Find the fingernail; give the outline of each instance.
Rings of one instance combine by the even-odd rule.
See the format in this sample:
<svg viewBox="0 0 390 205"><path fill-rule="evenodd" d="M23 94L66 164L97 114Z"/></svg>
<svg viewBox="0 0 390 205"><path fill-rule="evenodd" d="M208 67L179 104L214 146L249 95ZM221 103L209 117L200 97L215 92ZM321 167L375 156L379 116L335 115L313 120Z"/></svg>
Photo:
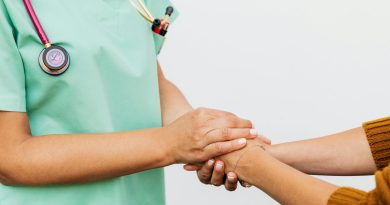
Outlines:
<svg viewBox="0 0 390 205"><path fill-rule="evenodd" d="M257 129L251 129L250 132L251 135L258 135L258 133Z"/></svg>
<svg viewBox="0 0 390 205"><path fill-rule="evenodd" d="M250 188L251 186L249 183L245 182L244 183L245 188Z"/></svg>
<svg viewBox="0 0 390 205"><path fill-rule="evenodd" d="M229 180L234 180L235 179L235 175L232 173L228 173L227 177L228 177Z"/></svg>
<svg viewBox="0 0 390 205"><path fill-rule="evenodd" d="M216 166L216 170L217 169L221 170L223 166L223 164L219 162L217 162Z"/></svg>
<svg viewBox="0 0 390 205"><path fill-rule="evenodd" d="M214 160L209 160L208 162L208 166L213 166L214 164Z"/></svg>
<svg viewBox="0 0 390 205"><path fill-rule="evenodd" d="M238 144L241 145L246 144L247 140L244 138L242 138L238 140Z"/></svg>

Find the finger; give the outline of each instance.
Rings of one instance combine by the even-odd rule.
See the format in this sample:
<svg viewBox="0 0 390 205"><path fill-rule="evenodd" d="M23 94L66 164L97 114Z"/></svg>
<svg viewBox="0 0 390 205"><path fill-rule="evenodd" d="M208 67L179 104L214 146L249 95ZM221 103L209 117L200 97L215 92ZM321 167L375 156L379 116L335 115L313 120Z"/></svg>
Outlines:
<svg viewBox="0 0 390 205"><path fill-rule="evenodd" d="M210 122L213 126L217 127L221 127L240 128L253 128L253 126L252 122L246 119L243 119L233 115L227 114L223 115L221 115L216 118Z"/></svg>
<svg viewBox="0 0 390 205"><path fill-rule="evenodd" d="M235 127L244 128L254 128L253 125L253 123L249 120L241 118L237 118L237 123Z"/></svg>
<svg viewBox="0 0 390 205"><path fill-rule="evenodd" d="M227 178L225 182L225 186L226 190L231 191L235 191L237 189L238 177L235 173L231 172L230 172L227 174Z"/></svg>
<svg viewBox="0 0 390 205"><path fill-rule="evenodd" d="M272 141L268 138L262 135L258 135L258 138L264 143L270 145L272 144Z"/></svg>
<svg viewBox="0 0 390 205"><path fill-rule="evenodd" d="M217 142L206 146L204 150L208 158L213 158L222 155L230 153L243 148L246 146L247 141L245 138L241 138L241 139L232 140L232 141L221 142Z"/></svg>
<svg viewBox="0 0 390 205"><path fill-rule="evenodd" d="M213 111L216 116L223 117L237 117L234 113L226 111L215 109L210 110Z"/></svg>
<svg viewBox="0 0 390 205"><path fill-rule="evenodd" d="M228 141L229 141L241 138L254 139L259 136L257 130L253 129L245 128L220 128L210 131L207 135L209 138L208 142L209 144L217 142Z"/></svg>
<svg viewBox="0 0 390 205"><path fill-rule="evenodd" d="M240 180L239 181L242 187L249 188L252 186L252 185L247 182Z"/></svg>
<svg viewBox="0 0 390 205"><path fill-rule="evenodd" d="M206 163L204 165L197 173L199 179L202 183L206 184L210 184L210 180L213 172L215 162L216 161L211 159Z"/></svg>
<svg viewBox="0 0 390 205"><path fill-rule="evenodd" d="M191 164L187 164L182 167L187 171L197 171L201 169L203 167L196 165Z"/></svg>
<svg viewBox="0 0 390 205"><path fill-rule="evenodd" d="M213 184L215 186L222 186L220 185L224 184L224 175L225 177L224 167L225 167L223 162L221 161L217 161L215 164L213 173L211 179L211 184Z"/></svg>

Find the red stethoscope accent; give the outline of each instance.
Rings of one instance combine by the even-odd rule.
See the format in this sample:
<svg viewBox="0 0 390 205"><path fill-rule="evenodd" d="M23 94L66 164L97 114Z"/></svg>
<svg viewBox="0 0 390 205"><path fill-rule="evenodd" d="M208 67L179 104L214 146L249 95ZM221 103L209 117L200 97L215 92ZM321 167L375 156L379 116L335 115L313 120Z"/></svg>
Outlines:
<svg viewBox="0 0 390 205"><path fill-rule="evenodd" d="M129 0L129 1L133 7L137 10L139 14L152 24L152 30L153 32L162 36L165 36L168 30L170 23L168 20L174 11L173 7L169 5L166 9L165 16L163 19L155 19L150 12L143 1L144 0L137 0L139 5L138 5L132 1L134 0Z"/></svg>
<svg viewBox="0 0 390 205"><path fill-rule="evenodd" d="M33 25L34 26L39 37L44 47L44 48L39 55L38 59L39 65L44 72L48 74L53 76L57 76L62 74L68 70L70 64L70 60L68 52L62 47L58 45L52 45L47 35L40 22L32 5L30 0L23 0L24 5Z"/></svg>
<svg viewBox="0 0 390 205"><path fill-rule="evenodd" d="M65 48L58 45L52 45L44 29L40 22L32 5L30 0L23 0L26 10L37 33L44 47L39 56L38 61L41 68L44 72L50 75L57 76L62 74L69 69L70 62L70 58L68 53ZM133 7L148 21L152 24L152 31L162 36L165 36L168 30L170 23L168 20L172 14L174 10L171 6L167 7L166 10L165 17L162 19L155 19L150 12L143 1L144 0L138 0L138 5L131 0L129 0Z"/></svg>
<svg viewBox="0 0 390 205"><path fill-rule="evenodd" d="M42 43L44 45L50 44L50 41L41 24L38 18L32 5L30 0L23 0L23 2L26 8L28 14L35 28Z"/></svg>

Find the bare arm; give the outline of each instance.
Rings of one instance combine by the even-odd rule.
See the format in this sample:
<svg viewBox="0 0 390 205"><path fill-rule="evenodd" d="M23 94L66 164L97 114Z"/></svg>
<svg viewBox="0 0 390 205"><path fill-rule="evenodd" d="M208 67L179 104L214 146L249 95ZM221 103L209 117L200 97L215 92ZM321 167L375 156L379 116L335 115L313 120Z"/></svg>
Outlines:
<svg viewBox="0 0 390 205"><path fill-rule="evenodd" d="M364 129L360 127L354 129L328 136L306 140L275 145L269 148L271 155L283 162L301 171L309 174L330 175L358 175L373 174L376 170L376 166L369 147Z"/></svg>
<svg viewBox="0 0 390 205"><path fill-rule="evenodd" d="M168 125L177 118L188 112L189 112L193 109L179 89L175 85L165 78L164 74L159 63L157 61L158 67L158 75L159 79L160 95L162 111L163 123L164 126ZM201 182L205 184L212 184L217 186L225 185L226 190L232 191L236 189L237 185L238 179L236 175L232 173L227 177L224 173L224 165L223 161L218 161L211 159L206 163L202 163L197 166L195 165L185 165L192 167L191 171L197 171L197 175Z"/></svg>
<svg viewBox="0 0 390 205"><path fill-rule="evenodd" d="M0 112L0 165L1 175L6 179L4 183L13 184L21 184L30 185L70 183L91 181L139 172L144 170L156 168L172 164L173 160L167 156L169 148L164 141L167 139L161 129L153 129L118 133L98 134L55 135L36 137L31 137L29 130L29 125L26 113L4 112Z"/></svg>
<svg viewBox="0 0 390 205"><path fill-rule="evenodd" d="M194 111L177 88L163 77L159 66L160 90L162 94L163 116L166 122L164 128L140 130L124 132L95 134L73 134L32 137L28 120L26 113L8 112L0 112L0 182L9 185L38 185L79 183L121 176L161 167L176 163L199 163L219 155L243 148L246 142L243 137L251 138L256 137L250 134L251 123L232 114L220 111L207 109L198 109Z"/></svg>
<svg viewBox="0 0 390 205"><path fill-rule="evenodd" d="M249 183L254 185L268 194L280 203L286 205L325 205L331 195L338 187L318 179L305 174L279 161L271 156L262 148L250 142L245 149L226 155L221 158L226 164L226 171L234 171L238 175L240 179L244 180Z"/></svg>
<svg viewBox="0 0 390 205"><path fill-rule="evenodd" d="M183 116L165 128L102 134L80 134L52 135L36 137L31 137L27 115L23 113L9 112L0 112L0 183L11 185L40 185L74 183L79 183L120 176L169 165L173 163L191 163L202 162L219 155L243 148L247 142L242 137L252 138L256 136L250 135L250 129L252 125L249 121L240 119L231 114L220 111L207 109L198 109Z"/></svg>
<svg viewBox="0 0 390 205"><path fill-rule="evenodd" d="M163 123L163 127L171 123L179 117L188 112L193 110L192 106L189 103L179 89L175 85L165 78L163 72L159 63L157 61L158 67L158 74L160 94L162 113Z"/></svg>

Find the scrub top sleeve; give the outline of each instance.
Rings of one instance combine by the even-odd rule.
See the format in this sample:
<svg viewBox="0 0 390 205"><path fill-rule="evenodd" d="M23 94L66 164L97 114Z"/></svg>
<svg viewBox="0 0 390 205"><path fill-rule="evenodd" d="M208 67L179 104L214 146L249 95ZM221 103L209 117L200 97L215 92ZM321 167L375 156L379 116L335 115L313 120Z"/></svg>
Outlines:
<svg viewBox="0 0 390 205"><path fill-rule="evenodd" d="M166 9L169 5L170 6L174 7L174 11L172 15L169 20L171 23L175 21L179 14L178 10L174 6L170 1L171 0L148 0L144 2L146 2L147 6L152 14L154 18L163 18L165 15ZM154 33L154 38L156 54L157 55L159 54L162 48L165 39L166 38ZM168 37L170 31L168 31Z"/></svg>
<svg viewBox="0 0 390 205"><path fill-rule="evenodd" d="M9 16L6 8L3 1L0 1L0 111L5 111L26 112L26 103L25 78L24 69L22 60L14 38L14 32L11 20Z"/></svg>

